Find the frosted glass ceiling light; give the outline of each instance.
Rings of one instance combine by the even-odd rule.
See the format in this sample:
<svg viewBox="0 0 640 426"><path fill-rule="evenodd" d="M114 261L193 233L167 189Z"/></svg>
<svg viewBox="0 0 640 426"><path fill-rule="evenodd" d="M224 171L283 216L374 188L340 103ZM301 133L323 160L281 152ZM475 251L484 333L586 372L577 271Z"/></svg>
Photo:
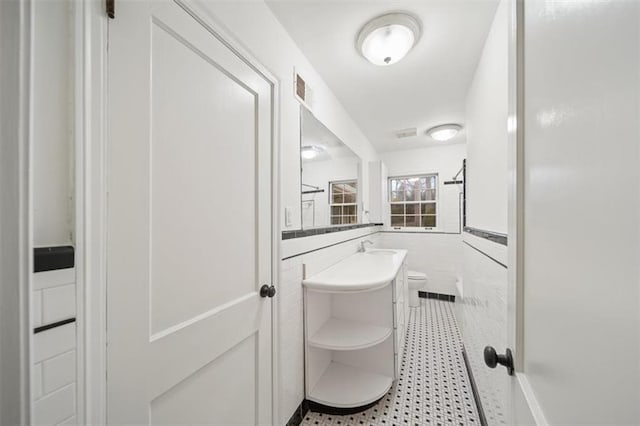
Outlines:
<svg viewBox="0 0 640 426"><path fill-rule="evenodd" d="M446 141L455 137L458 132L462 129L462 126L457 124L446 124L440 125L427 130L427 134L432 138L438 141Z"/></svg>
<svg viewBox="0 0 640 426"><path fill-rule="evenodd" d="M417 19L407 14L401 13L390 13L373 19L366 24L360 31L358 35L356 45L359 52L368 60L375 65L384 66L393 64L404 58L417 42L421 34L420 24Z"/></svg>
<svg viewBox="0 0 640 426"><path fill-rule="evenodd" d="M308 146L303 146L301 149L301 157L308 160L312 159L316 157L322 152L325 151L321 147L314 145L306 145Z"/></svg>

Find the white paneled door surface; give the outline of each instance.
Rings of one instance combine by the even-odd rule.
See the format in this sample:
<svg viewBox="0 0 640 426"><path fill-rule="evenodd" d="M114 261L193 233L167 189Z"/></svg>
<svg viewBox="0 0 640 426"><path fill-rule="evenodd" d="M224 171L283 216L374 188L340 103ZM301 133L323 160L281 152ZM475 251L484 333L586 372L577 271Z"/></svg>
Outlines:
<svg viewBox="0 0 640 426"><path fill-rule="evenodd" d="M112 424L268 424L272 418L272 369L271 300L260 296L261 285L272 283L271 223L272 84L192 12L176 1L118 1L116 19L109 21L109 103L107 255L107 421Z"/></svg>

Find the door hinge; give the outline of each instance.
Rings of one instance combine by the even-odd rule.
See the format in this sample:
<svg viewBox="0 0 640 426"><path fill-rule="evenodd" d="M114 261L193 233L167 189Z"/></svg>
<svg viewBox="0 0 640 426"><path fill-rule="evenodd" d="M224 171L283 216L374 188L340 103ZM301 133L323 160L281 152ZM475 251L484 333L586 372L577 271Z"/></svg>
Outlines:
<svg viewBox="0 0 640 426"><path fill-rule="evenodd" d="M112 19L116 18L115 17L115 0L105 0L106 4L106 12L108 17Z"/></svg>

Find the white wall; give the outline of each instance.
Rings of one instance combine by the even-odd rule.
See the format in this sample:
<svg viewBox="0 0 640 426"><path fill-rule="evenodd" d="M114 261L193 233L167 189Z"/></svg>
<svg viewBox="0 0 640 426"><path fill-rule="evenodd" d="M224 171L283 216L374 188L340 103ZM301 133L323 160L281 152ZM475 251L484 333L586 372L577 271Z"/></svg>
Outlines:
<svg viewBox="0 0 640 426"><path fill-rule="evenodd" d="M507 137L508 91L508 38L507 2L502 0L498 9L467 95L466 105L467 161L467 226L507 234Z"/></svg>
<svg viewBox="0 0 640 426"><path fill-rule="evenodd" d="M467 96L466 122L467 138L467 226L506 234L508 226L507 213L508 180L507 166L508 66L509 35L508 31L509 5L507 0L502 0L499 5ZM507 246L465 233L463 237L463 296L456 304L456 312L472 372L477 385L481 403L489 424L511 424L510 409L508 404L510 387L509 377L503 367L492 370L484 364L483 349L489 344L502 354L507 346L508 315L507 306Z"/></svg>
<svg viewBox="0 0 640 426"><path fill-rule="evenodd" d="M640 418L640 261L640 94L640 3L633 1L597 2L534 2L525 2L525 110L524 137L525 153L524 307L525 372L549 424L640 424Z"/></svg>
<svg viewBox="0 0 640 426"><path fill-rule="evenodd" d="M387 208L383 216L386 226L380 242L382 247L391 248L404 248L409 250L407 260L409 269L426 273L428 277L426 290L446 294L457 294L456 282L462 275L462 253L460 229L461 225L460 196L462 185L444 185L444 181L451 180L460 169L467 153L467 144L444 145L427 148L381 153L380 157L386 166L389 177L425 173L439 173L438 190L438 224L437 233L424 232L416 233L395 232L389 225L389 214ZM462 180L462 173L457 178Z"/></svg>
<svg viewBox="0 0 640 426"><path fill-rule="evenodd" d="M456 304L456 317L462 333L465 346L485 416L490 425L505 424L514 424L510 417L509 396L509 377L503 367L491 369L485 365L483 357L484 347L489 345L494 347L498 353L503 353L507 345L507 268L502 265L507 265L507 247L464 232L462 248L463 258L463 296Z"/></svg>
<svg viewBox="0 0 640 426"><path fill-rule="evenodd" d="M407 262L409 270L424 272L427 276L427 284L424 290L437 293L453 295L458 295L456 281L462 277L462 237L458 234L439 234L380 232L379 247L394 249L408 249Z"/></svg>
<svg viewBox="0 0 640 426"><path fill-rule="evenodd" d="M71 323L40 332L33 335L33 366L32 371L33 425L73 424L76 422L77 407L76 398L77 387L76 324ZM33 327L37 327L76 317L76 277L75 268L33 273L33 302L31 311Z"/></svg>
<svg viewBox="0 0 640 426"><path fill-rule="evenodd" d="M282 226L285 229L283 208L291 208L293 220L290 229L300 229L300 160L299 156L300 136L300 105L294 97L293 86L294 66L314 92L314 100L311 109L317 119L366 162L376 158L377 154L368 140L353 121L332 92L302 53L268 7L263 1L251 1L245 2L231 1L199 0L213 20L225 29L280 81L280 148L281 152L280 177L281 184L280 191ZM363 184L367 183L367 172L363 171Z"/></svg>
<svg viewBox="0 0 640 426"><path fill-rule="evenodd" d="M35 246L60 245L72 243L73 219L73 122L74 73L72 27L71 0L51 0L33 2L34 35L33 50L33 199L34 228L33 235Z"/></svg>

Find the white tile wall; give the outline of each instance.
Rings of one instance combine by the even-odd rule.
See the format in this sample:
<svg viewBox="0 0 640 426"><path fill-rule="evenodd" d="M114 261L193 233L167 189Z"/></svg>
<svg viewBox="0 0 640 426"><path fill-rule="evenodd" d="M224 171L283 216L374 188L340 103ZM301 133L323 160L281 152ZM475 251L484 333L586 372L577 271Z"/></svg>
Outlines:
<svg viewBox="0 0 640 426"><path fill-rule="evenodd" d="M34 365L32 372L32 391L34 400L38 399L42 396L43 392L42 385L43 382L42 377L42 365L43 364L39 363Z"/></svg>
<svg viewBox="0 0 640 426"><path fill-rule="evenodd" d="M379 246L379 233L371 234L371 232L377 232L377 228L362 228L360 229L311 237L287 240L282 243L282 251L287 257L319 248L319 250L293 257L281 262L278 294L279 384L279 424L285 425L304 398L304 367L303 302L302 282L304 265L308 277L356 253L360 241L368 239L372 241L375 246ZM330 247L325 246L335 244Z"/></svg>
<svg viewBox="0 0 640 426"><path fill-rule="evenodd" d="M33 336L33 386L34 414L33 425L74 424L76 411L76 386L77 375L76 352L76 323L70 323L65 325L39 332ZM75 268L34 273L34 288L32 302L32 315L33 327L50 324L64 319L75 318L76 311L75 278Z"/></svg>
<svg viewBox="0 0 640 426"><path fill-rule="evenodd" d="M43 370L42 377L43 379L44 393L48 393L66 385L73 383L76 379L76 351L72 350L43 362Z"/></svg>
<svg viewBox="0 0 640 426"><path fill-rule="evenodd" d="M507 408L503 405L507 398L506 393L509 389L507 381L509 377L502 367L494 369L486 367L483 357L483 348L488 345L493 346L499 353L503 353L507 345L507 269L473 248L463 243L464 278L463 285L464 297L456 301L456 314L487 421L490 425L507 424L509 420ZM507 264L507 247L466 233L463 240L504 264Z"/></svg>
<svg viewBox="0 0 640 426"><path fill-rule="evenodd" d="M68 284L62 286L41 290L42 294L42 320L44 324L50 323L74 317L76 312L75 284Z"/></svg>
<svg viewBox="0 0 640 426"><path fill-rule="evenodd" d="M45 396L34 402L33 413L33 425L56 425L71 418L75 415L76 407L76 395L75 384L71 384Z"/></svg>
<svg viewBox="0 0 640 426"><path fill-rule="evenodd" d="M415 271L424 272L427 276L427 291L445 294L458 295L456 280L461 277L463 272L462 259L462 236L458 234L412 233L404 233L382 232L380 236L380 246L384 248L400 248L408 250L407 260L409 269Z"/></svg>
<svg viewBox="0 0 640 426"><path fill-rule="evenodd" d="M33 344L33 359L35 364L67 352L75 348L76 342L76 327L75 323L71 323L65 325L47 330L34 335Z"/></svg>

